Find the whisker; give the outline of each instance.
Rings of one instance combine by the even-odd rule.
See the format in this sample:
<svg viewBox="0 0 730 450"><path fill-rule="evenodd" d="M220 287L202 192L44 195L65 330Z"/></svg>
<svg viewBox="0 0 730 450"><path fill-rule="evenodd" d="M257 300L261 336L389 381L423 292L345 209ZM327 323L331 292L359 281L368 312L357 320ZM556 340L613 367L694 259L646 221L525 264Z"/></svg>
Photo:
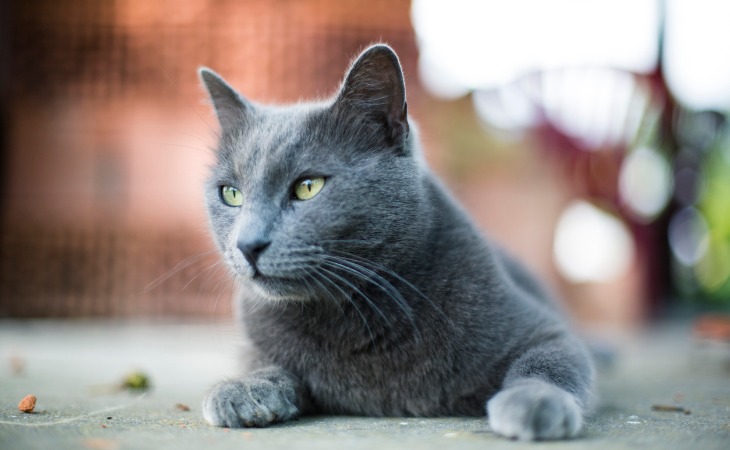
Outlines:
<svg viewBox="0 0 730 450"><path fill-rule="evenodd" d="M443 310L441 306L434 302L425 294L408 280L404 278L394 271L385 266L366 259L348 252L333 250L330 253L336 253L338 257L349 261L353 263L357 263L369 266L376 271L381 271L402 283L427 303L445 319L450 321L449 317Z"/></svg>
<svg viewBox="0 0 730 450"><path fill-rule="evenodd" d="M214 317L217 311L218 305L224 293L230 289L232 290L236 282L235 279L227 277L221 277L214 288L214 292L218 291L217 292L213 309Z"/></svg>
<svg viewBox="0 0 730 450"><path fill-rule="evenodd" d="M363 243L372 244L373 242L372 240L362 239L331 239L327 240L321 240L318 242L325 243L333 243L337 244L342 243Z"/></svg>
<svg viewBox="0 0 730 450"><path fill-rule="evenodd" d="M375 339L367 320L364 315L360 309L357 305L343 289L336 283L323 273L315 272L322 276L323 279L331 284L336 289L341 292L343 296L355 309L357 313L360 317L367 331L374 346L375 342ZM331 275L335 275L330 271L321 267L320 268L321 270Z"/></svg>
<svg viewBox="0 0 730 450"><path fill-rule="evenodd" d="M374 270L379 270L397 279L411 289L419 296L425 300L429 300L427 296L420 291L417 287L394 271L383 265L375 263L371 261L353 254L343 251L333 250L332 253L337 253L341 255L348 255L339 257L352 262L368 265Z"/></svg>
<svg viewBox="0 0 730 450"><path fill-rule="evenodd" d="M219 273L221 269L225 268L224 265L224 261L220 260L214 264L205 269L209 273L201 283L198 291L198 295L202 297L202 292L204 287L210 280L213 276ZM221 278L226 278L225 276Z"/></svg>
<svg viewBox="0 0 730 450"><path fill-rule="evenodd" d="M172 143L162 142L151 142L151 144L158 145L166 147L172 147L181 148L198 151L200 152L207 153L209 152L209 150L189 145Z"/></svg>
<svg viewBox="0 0 730 450"><path fill-rule="evenodd" d="M193 276L183 287L180 292L184 292L187 287L200 276L207 272L209 272L214 268L221 264L221 261L216 261L216 262L208 266L204 269L200 271L197 275Z"/></svg>
<svg viewBox="0 0 730 450"><path fill-rule="evenodd" d="M344 315L344 311L342 307L341 303L334 295L327 286L323 284L316 278L317 272L315 271L305 275L308 275L322 290L330 299L332 302L338 309Z"/></svg>
<svg viewBox="0 0 730 450"><path fill-rule="evenodd" d="M348 287L352 289L364 299L367 303L377 314L381 316L383 320L388 320L388 318L376 304L356 286L350 281L334 272L333 272L323 268L321 269L325 271L347 285ZM354 275L358 275L363 278L362 274L359 274L355 271L346 267L330 261L325 263L327 266L339 268L343 270L348 271Z"/></svg>
<svg viewBox="0 0 730 450"><path fill-rule="evenodd" d="M340 267L345 270L349 267L352 273L362 279L372 284L376 287L381 290L393 300L395 305L404 315L408 322L416 333L417 338L420 334L417 322L415 319L413 310L410 305L396 288L387 280L378 274L353 262L349 262L333 256L329 255L330 261L340 259L338 266L344 264L348 265Z"/></svg>
<svg viewBox="0 0 730 450"><path fill-rule="evenodd" d="M157 287L179 272L198 262L202 258L208 256L216 252L216 250L210 250L196 255L193 255L182 260L174 267L154 280L143 289L141 293L146 293Z"/></svg>
<svg viewBox="0 0 730 450"><path fill-rule="evenodd" d="M327 255L326 258L339 264L342 264L349 268L359 273L357 275L366 280L371 282L391 296L396 300L400 302L406 303L405 299L399 291L387 280L376 272L367 268L356 262L339 256Z"/></svg>
<svg viewBox="0 0 730 450"><path fill-rule="evenodd" d="M257 296L253 296L254 300L252 302L251 299L247 299L247 303L251 305L251 309L247 310L244 311L247 313L253 315L259 312L265 306L265 301L264 301L260 298ZM240 288L240 283L239 285L239 290Z"/></svg>

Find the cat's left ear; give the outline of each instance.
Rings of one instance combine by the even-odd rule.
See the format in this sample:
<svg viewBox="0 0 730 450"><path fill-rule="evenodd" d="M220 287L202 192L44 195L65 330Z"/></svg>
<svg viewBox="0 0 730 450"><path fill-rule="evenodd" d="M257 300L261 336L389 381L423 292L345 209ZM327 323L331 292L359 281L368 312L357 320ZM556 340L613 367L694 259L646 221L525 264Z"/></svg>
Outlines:
<svg viewBox="0 0 730 450"><path fill-rule="evenodd" d="M368 48L355 60L346 76L336 102L337 107L354 108L360 113L364 114L383 126L387 137L391 144L400 144L407 137L409 130L407 115L406 93L404 79L400 63L396 54L388 45L378 44Z"/></svg>
<svg viewBox="0 0 730 450"><path fill-rule="evenodd" d="M253 109L251 103L244 98L221 77L216 73L210 69L203 67L198 70L200 79L207 91L215 109L219 122L224 133L241 128L246 122Z"/></svg>

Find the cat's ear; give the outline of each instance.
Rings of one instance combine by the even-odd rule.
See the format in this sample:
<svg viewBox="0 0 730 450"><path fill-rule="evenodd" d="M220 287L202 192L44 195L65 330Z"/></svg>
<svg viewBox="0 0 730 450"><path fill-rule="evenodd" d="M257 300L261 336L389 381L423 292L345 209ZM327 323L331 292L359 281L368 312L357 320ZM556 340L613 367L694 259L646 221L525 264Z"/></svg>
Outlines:
<svg viewBox="0 0 730 450"><path fill-rule="evenodd" d="M397 56L389 46L382 44L377 44L366 49L352 64L346 76L335 104L338 108L354 108L360 113L364 114L383 126L389 141L393 144L401 143L407 137L409 129L407 117L407 109L405 85L401 66Z"/></svg>
<svg viewBox="0 0 730 450"><path fill-rule="evenodd" d="M201 82L206 89L215 109L220 124L223 131L233 130L241 127L246 121L247 116L252 112L252 105L244 98L221 77L212 70L202 66L198 71Z"/></svg>

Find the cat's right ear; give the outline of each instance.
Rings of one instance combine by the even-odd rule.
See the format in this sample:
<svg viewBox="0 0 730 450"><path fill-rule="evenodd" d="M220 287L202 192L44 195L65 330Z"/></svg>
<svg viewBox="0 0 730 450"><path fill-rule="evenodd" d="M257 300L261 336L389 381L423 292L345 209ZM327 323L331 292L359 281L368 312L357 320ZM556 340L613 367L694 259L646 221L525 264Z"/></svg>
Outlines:
<svg viewBox="0 0 730 450"><path fill-rule="evenodd" d="M409 128L404 77L400 63L393 49L384 44L376 44L363 51L350 67L335 103L335 108L353 111L377 124L390 144L402 145L404 139L408 136Z"/></svg>
<svg viewBox="0 0 730 450"><path fill-rule="evenodd" d="M198 71L201 82L206 89L216 112L219 122L224 133L230 130L238 129L245 124L247 117L252 112L252 105L244 98L221 77L212 70L202 66Z"/></svg>

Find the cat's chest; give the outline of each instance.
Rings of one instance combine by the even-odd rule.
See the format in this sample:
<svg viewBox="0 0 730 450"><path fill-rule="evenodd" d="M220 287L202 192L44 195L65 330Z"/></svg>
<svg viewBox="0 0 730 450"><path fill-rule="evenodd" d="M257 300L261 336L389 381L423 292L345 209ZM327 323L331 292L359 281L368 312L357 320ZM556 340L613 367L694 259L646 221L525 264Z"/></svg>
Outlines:
<svg viewBox="0 0 730 450"><path fill-rule="evenodd" d="M340 333L305 334L288 330L279 335L284 338L273 342L268 342L264 345L265 351L275 362L304 377L332 380L338 380L342 378L375 382L384 374L402 374L413 361L413 347L411 342L406 338L390 332L383 332L379 334L357 335L345 336Z"/></svg>
<svg viewBox="0 0 730 450"><path fill-rule="evenodd" d="M415 361L410 358L405 350L391 347L387 348L374 348L370 347L353 351L334 350L325 346L319 347L313 346L298 362L296 370L307 388L316 405L326 412L353 414L384 415L411 415L419 412L409 410L406 405L421 389L411 389L414 385L412 378Z"/></svg>
<svg viewBox="0 0 730 450"><path fill-rule="evenodd" d="M246 318L248 334L266 359L300 373L324 370L331 371L343 366L352 366L364 371L376 364L382 370L390 370L400 371L408 356L414 349L414 345L418 340L416 327L395 322L386 324L382 321L368 320L359 316L353 318L346 315L322 314L311 316L289 308L286 314L269 314L251 315Z"/></svg>
<svg viewBox="0 0 730 450"><path fill-rule="evenodd" d="M399 328L363 337L355 331L349 336L340 328L332 327L329 333L303 333L297 326L268 323L265 327L260 320L259 336L251 336L266 363L279 366L296 375L306 388L314 404L321 413L356 414L379 416L431 416L453 412L480 412L483 404L471 409L459 406L459 402L468 401L476 391L479 399L486 398L486 387L472 381L455 387L452 379L456 372L469 379L469 374L463 373L466 368L460 362L459 351L444 340L438 330L421 328L417 334L409 332L407 328Z"/></svg>
<svg viewBox="0 0 730 450"><path fill-rule="evenodd" d="M304 316L274 315L256 318L252 315L247 318L247 327L250 337L261 354L265 363L277 365L295 374L304 384L316 405L324 412L375 415L432 415L439 411L442 387L453 367L447 343L439 337L444 334L423 325L417 328L407 323L396 323L378 327L373 321L366 328L361 322L345 320L341 317L324 323L322 317L310 326L304 326L299 322Z"/></svg>

